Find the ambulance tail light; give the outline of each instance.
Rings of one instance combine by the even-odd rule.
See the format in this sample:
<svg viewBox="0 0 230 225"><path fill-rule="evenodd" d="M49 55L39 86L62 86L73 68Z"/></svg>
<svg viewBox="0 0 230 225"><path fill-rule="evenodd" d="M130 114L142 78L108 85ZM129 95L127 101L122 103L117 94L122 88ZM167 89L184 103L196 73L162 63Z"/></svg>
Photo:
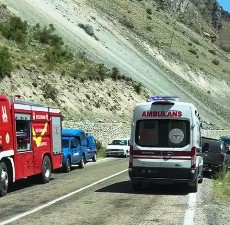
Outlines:
<svg viewBox="0 0 230 225"><path fill-rule="evenodd" d="M130 145L130 155L133 155L134 151L133 148L134 147Z"/></svg>
<svg viewBox="0 0 230 225"><path fill-rule="evenodd" d="M191 169L196 169L196 156L197 150L196 152L196 147L192 147L191 150Z"/></svg>

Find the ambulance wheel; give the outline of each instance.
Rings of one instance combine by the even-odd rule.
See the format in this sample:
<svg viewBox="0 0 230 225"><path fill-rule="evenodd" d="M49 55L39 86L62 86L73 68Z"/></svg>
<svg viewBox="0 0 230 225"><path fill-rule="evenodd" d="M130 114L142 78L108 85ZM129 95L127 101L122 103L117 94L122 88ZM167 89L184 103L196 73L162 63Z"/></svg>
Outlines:
<svg viewBox="0 0 230 225"><path fill-rule="evenodd" d="M70 157L68 157L66 163L66 165L64 167L65 172L68 173L70 172L71 168L71 162Z"/></svg>
<svg viewBox="0 0 230 225"><path fill-rule="evenodd" d="M51 177L51 163L50 159L47 155L43 158L42 167L41 182L44 183L48 183L50 181Z"/></svg>
<svg viewBox="0 0 230 225"><path fill-rule="evenodd" d="M1 197L7 194L8 188L9 179L8 174L7 168L5 163L4 162L0 162L0 195Z"/></svg>
<svg viewBox="0 0 230 225"><path fill-rule="evenodd" d="M79 164L79 168L83 169L85 164L84 161L84 157L83 155Z"/></svg>
<svg viewBox="0 0 230 225"><path fill-rule="evenodd" d="M198 179L198 183L202 183L203 181L203 169L201 173L202 174L200 174Z"/></svg>
<svg viewBox="0 0 230 225"><path fill-rule="evenodd" d="M196 193L198 190L198 178L196 178L195 181L189 184L189 192L192 193Z"/></svg>
<svg viewBox="0 0 230 225"><path fill-rule="evenodd" d="M96 162L97 161L97 157L96 153L95 153L92 159L93 162Z"/></svg>
<svg viewBox="0 0 230 225"><path fill-rule="evenodd" d="M140 191L142 187L142 182L138 181L131 181L132 187L133 190L136 191Z"/></svg>

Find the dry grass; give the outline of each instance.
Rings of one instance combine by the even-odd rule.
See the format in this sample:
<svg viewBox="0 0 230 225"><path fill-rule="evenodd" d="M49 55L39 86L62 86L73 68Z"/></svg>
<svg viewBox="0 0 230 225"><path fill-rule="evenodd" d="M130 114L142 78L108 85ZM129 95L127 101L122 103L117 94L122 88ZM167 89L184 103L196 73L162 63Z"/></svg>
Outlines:
<svg viewBox="0 0 230 225"><path fill-rule="evenodd" d="M214 181L214 193L222 199L226 201L230 202L230 177L229 173L222 179L220 178Z"/></svg>

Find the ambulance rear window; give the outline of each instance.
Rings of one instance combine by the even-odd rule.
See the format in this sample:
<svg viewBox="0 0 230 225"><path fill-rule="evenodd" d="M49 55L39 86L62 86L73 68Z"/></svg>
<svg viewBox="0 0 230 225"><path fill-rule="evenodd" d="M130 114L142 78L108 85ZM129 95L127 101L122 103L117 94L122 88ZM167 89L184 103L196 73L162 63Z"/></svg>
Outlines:
<svg viewBox="0 0 230 225"><path fill-rule="evenodd" d="M139 120L136 124L135 141L139 146L146 147L183 147L189 144L190 142L190 126L189 121L185 120L174 120L166 119L164 120Z"/></svg>

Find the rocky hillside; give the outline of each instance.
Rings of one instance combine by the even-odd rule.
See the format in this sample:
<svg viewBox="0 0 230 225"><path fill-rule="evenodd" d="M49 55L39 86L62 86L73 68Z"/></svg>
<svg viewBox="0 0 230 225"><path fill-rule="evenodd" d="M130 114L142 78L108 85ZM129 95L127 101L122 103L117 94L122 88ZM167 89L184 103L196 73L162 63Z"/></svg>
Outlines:
<svg viewBox="0 0 230 225"><path fill-rule="evenodd" d="M136 0L102 0L98 1L90 0L43 0L26 2L21 0L2 0L3 5L0 9L0 18L2 22L7 21L12 13L28 23L28 31L22 43L4 34L5 29L1 29L0 42L2 47L8 46L9 58L13 63L9 73L1 72L1 92L10 95L18 93L23 94L28 99L55 105L61 108L65 119L64 126L80 126L93 133L96 125L101 128L94 134L102 139L102 133L109 139L120 134L124 136L129 133L132 110L135 103L146 100L149 95L171 94L180 96L182 100L191 101L199 108L205 129L226 130L230 117L230 70L229 39L227 35L230 29L228 17L228 13L224 12L215 0L166 0L162 1ZM38 34L46 34L52 32L47 42L38 38ZM58 48L51 44L54 40L60 44ZM218 137L218 133L208 135ZM58 58L61 54L65 58ZM226 134L221 130L221 135ZM68 50L64 45L68 44ZM46 29L41 28L46 25Z"/></svg>

